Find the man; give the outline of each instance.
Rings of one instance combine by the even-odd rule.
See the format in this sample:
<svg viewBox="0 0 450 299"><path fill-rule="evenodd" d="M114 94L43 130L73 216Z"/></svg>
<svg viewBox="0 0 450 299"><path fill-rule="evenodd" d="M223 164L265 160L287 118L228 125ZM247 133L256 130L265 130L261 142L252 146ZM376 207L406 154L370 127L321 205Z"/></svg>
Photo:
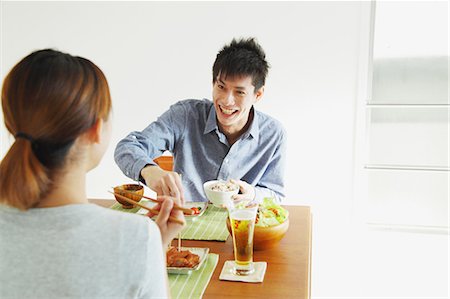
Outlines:
<svg viewBox="0 0 450 299"><path fill-rule="evenodd" d="M286 142L285 131L279 122L267 115L255 110L253 105L261 99L264 93L265 80L269 67L263 50L253 38L232 41L220 50L213 65L213 102L206 99L200 100L186 100L178 102L141 132L133 132L118 143L115 152L115 161L124 173L132 179L142 181L159 195L168 195L179 198L183 201L207 201L203 188L203 182L216 179L223 180L233 179L240 186L240 193L233 198L237 200L261 200L265 197L273 197L280 201L284 194L283 178ZM174 156L174 172L160 169L153 160L167 150Z"/></svg>

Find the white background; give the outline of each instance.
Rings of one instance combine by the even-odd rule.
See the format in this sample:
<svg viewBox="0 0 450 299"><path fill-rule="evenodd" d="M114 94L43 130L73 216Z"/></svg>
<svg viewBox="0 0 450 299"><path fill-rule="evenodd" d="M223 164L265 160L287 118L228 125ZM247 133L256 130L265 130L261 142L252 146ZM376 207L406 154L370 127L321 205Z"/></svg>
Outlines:
<svg viewBox="0 0 450 299"><path fill-rule="evenodd" d="M105 191L112 186L129 181L113 162L113 151L116 143L130 131L142 129L176 101L188 98L211 98L212 64L219 49L234 37L256 37L265 50L271 66L263 100L255 107L281 120L288 133L288 165L286 174L287 204L311 205L314 215L312 298L393 298L427 298L448 296L448 244L445 236L427 235L411 238L412 234L403 234L380 232L355 236L350 233L347 225L352 216L352 206L362 198L353 198L353 169L362 159L354 160L357 137L362 127L356 128L358 107L365 102L361 63L367 63L369 33L368 8L371 2L140 2L132 3L110 2L1 2L1 74L3 78L13 65L33 50L49 47L91 59L102 69L108 78L113 99L114 129L110 147L99 167L88 174L88 197L113 198ZM12 139L2 126L1 135L0 158L5 154Z"/></svg>
<svg viewBox="0 0 450 299"><path fill-rule="evenodd" d="M112 197L106 191L110 186L120 184L128 180L113 162L113 151L116 143L132 130L141 130L176 101L188 98L211 98L212 65L219 49L234 37L255 36L264 48L271 66L263 100L255 107L281 120L288 133L288 164L286 176L287 204L325 205L332 209L349 203L351 196L354 106L356 99L360 9L362 4L357 2L311 3L286 2L282 4L270 2L227 3L191 2L151 3L89 2L67 3L56 2L38 3L14 3L4 2L2 18L2 77L6 74L15 63L33 50L50 47L89 58L104 71L109 81L113 99L114 129L110 147L100 166L88 175L88 197ZM11 137L2 134L2 156L6 153Z"/></svg>

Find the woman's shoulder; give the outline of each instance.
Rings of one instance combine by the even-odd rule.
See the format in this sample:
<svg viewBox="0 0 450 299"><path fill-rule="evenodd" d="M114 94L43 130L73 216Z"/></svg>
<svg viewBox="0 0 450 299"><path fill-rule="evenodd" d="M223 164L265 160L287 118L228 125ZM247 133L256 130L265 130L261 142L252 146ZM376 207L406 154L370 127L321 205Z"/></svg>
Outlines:
<svg viewBox="0 0 450 299"><path fill-rule="evenodd" d="M147 232L150 228L151 231L158 230L157 225L151 220L149 218L139 214L129 213L115 210L95 205L91 205L96 209L98 213L97 217L103 217L104 221L108 222L119 230L134 230L138 229L138 232L143 230Z"/></svg>

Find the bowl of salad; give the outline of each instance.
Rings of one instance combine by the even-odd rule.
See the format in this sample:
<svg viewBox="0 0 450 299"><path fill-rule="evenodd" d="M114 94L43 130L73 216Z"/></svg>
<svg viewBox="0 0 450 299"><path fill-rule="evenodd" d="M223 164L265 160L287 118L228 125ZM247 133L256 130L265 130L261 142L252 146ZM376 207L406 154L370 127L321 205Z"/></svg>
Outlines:
<svg viewBox="0 0 450 299"><path fill-rule="evenodd" d="M282 207L272 198L265 198L261 204L259 205L255 223L254 238L253 242L254 246L254 250L264 250L276 246L280 240L284 237L289 227L288 211ZM231 228L229 218L227 220L227 227L231 236Z"/></svg>

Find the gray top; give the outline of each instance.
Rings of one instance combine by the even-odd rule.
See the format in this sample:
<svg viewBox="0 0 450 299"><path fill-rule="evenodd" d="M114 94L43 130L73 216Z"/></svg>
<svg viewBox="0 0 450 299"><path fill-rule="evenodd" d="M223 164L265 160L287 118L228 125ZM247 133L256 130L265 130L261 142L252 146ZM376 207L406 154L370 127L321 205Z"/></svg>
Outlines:
<svg viewBox="0 0 450 299"><path fill-rule="evenodd" d="M0 204L0 298L166 298L167 292L164 277L166 273L160 232L156 224L146 217L111 210L91 204L75 204L58 207L31 209L25 212Z"/></svg>
<svg viewBox="0 0 450 299"><path fill-rule="evenodd" d="M207 201L203 188L203 183L210 180L221 179L241 179L254 186L256 190L256 198L260 200L265 197L273 197L279 200L284 196L284 182L283 177L284 171L286 144L286 134L281 124L271 117L252 108L254 112L253 121L248 130L230 147L225 135L219 131L216 119L216 114L212 101L205 100L186 100L178 102L141 132L132 132L118 143L115 152L115 160L118 165L125 175L137 181L140 177L140 172L144 166L148 164L155 165L154 159L167 150L173 153L174 159L174 170L182 175L186 201Z"/></svg>

